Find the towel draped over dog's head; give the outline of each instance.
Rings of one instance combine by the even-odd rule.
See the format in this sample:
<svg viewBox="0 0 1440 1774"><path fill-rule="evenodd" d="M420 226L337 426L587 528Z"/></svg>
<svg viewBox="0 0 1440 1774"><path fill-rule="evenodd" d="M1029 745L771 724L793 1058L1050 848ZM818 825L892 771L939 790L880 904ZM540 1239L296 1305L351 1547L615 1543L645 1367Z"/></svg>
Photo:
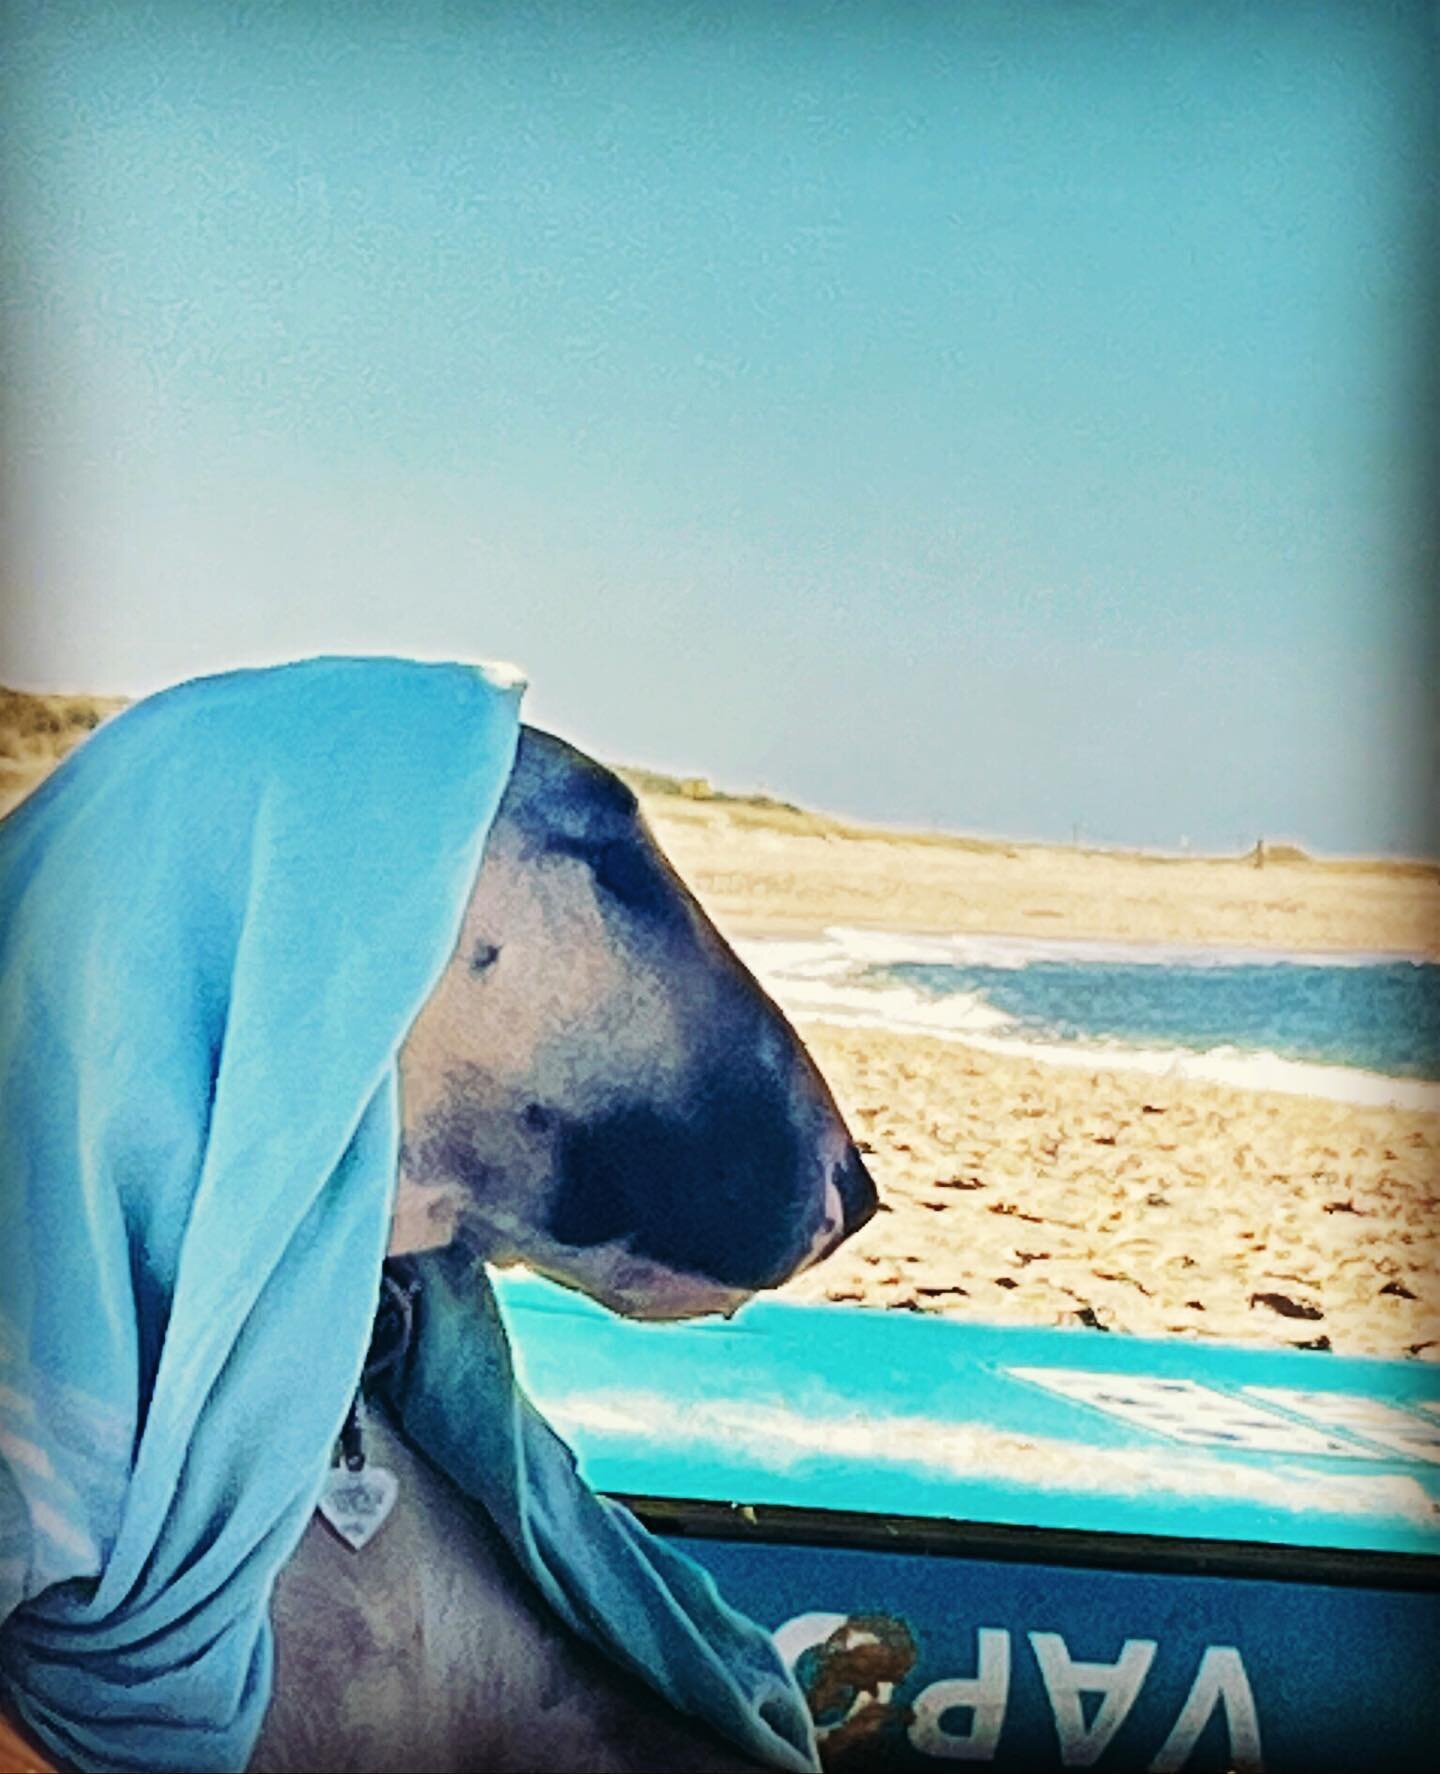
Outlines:
<svg viewBox="0 0 1440 1774"><path fill-rule="evenodd" d="M0 827L0 1693L55 1755L82 1769L243 1769L267 1705L271 1672L267 1599L310 1516L364 1362L394 1202L398 1133L396 1054L449 959L517 747L520 686L480 667L334 658L201 680L137 703L100 730ZM730 1612L693 1568L585 1490L566 1451L516 1389L484 1273L450 1255L432 1258L419 1358L401 1408L407 1431L489 1511L562 1619L601 1641L669 1698L780 1766L813 1767L813 1738L795 1689L764 1633Z"/></svg>

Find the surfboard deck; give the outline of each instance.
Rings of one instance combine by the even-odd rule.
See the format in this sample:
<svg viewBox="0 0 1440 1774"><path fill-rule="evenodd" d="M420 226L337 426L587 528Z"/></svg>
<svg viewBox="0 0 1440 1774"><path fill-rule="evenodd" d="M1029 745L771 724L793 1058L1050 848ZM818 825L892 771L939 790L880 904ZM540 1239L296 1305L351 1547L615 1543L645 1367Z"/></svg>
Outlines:
<svg viewBox="0 0 1440 1774"><path fill-rule="evenodd" d="M623 1499L657 1531L681 1535L730 1600L772 1628L810 1693L831 1767L924 1770L961 1760L1012 1768L1323 1774L1369 1766L1430 1768L1440 1727L1440 1373L1425 1365L1066 1330L1033 1330L845 1308L755 1302L730 1322L637 1325L535 1277L496 1277L524 1385L572 1446L594 1488Z"/></svg>

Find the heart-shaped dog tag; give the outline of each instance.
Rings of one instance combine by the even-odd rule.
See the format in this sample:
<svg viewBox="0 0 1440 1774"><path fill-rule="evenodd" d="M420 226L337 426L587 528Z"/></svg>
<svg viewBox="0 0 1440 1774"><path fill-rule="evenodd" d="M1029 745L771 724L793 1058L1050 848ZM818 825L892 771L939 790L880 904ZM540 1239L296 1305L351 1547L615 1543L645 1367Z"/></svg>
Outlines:
<svg viewBox="0 0 1440 1774"><path fill-rule="evenodd" d="M350 1471L343 1465L330 1468L316 1506L329 1526L354 1550L359 1551L373 1538L390 1514L398 1497L398 1480L392 1470L367 1464L357 1471Z"/></svg>

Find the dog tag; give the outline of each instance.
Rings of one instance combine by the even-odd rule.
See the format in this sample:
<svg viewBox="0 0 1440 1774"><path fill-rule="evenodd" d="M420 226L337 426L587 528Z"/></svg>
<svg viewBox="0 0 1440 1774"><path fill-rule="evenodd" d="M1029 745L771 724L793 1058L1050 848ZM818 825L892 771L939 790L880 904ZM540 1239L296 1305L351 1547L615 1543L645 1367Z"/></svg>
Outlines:
<svg viewBox="0 0 1440 1774"><path fill-rule="evenodd" d="M357 1471L350 1471L342 1463L328 1472L317 1506L329 1526L355 1551L359 1551L374 1537L391 1513L398 1496L399 1485L395 1474L388 1469L366 1464Z"/></svg>

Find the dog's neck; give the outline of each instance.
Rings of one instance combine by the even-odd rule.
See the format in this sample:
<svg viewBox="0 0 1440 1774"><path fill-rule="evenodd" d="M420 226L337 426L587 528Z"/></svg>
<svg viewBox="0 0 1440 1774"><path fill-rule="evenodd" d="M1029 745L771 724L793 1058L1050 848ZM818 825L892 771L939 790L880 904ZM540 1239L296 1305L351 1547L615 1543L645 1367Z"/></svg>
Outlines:
<svg viewBox="0 0 1440 1774"><path fill-rule="evenodd" d="M458 1228L458 1215L465 1196L458 1185L423 1183L412 1178L402 1163L395 1198L387 1256L394 1257L442 1247L454 1241Z"/></svg>

